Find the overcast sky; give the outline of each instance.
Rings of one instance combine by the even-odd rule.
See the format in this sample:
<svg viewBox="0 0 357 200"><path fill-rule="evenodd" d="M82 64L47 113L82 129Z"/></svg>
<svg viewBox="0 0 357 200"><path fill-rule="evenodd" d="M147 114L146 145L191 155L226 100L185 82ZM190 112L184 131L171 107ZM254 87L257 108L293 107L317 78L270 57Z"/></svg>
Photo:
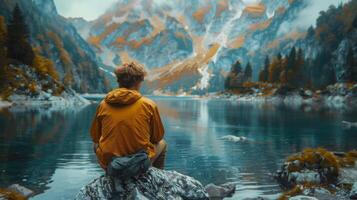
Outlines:
<svg viewBox="0 0 357 200"><path fill-rule="evenodd" d="M69 17L82 17L87 20L93 20L97 18L107 10L113 3L117 1L118 0L54 0L58 11L62 16ZM248 3L252 3L259 2L259 0L243 0L243 2ZM162 2L169 1L171 0L155 0L158 2ZM190 1L192 0L187 0Z"/></svg>
<svg viewBox="0 0 357 200"><path fill-rule="evenodd" d="M87 20L93 20L95 19L105 12L116 0L54 0L58 11L60 14L66 17L82 17L86 19Z"/></svg>
<svg viewBox="0 0 357 200"><path fill-rule="evenodd" d="M82 17L88 20L92 20L95 19L105 12L116 0L54 0L56 4L59 13L66 17ZM308 9L305 9L300 16L295 25L305 26L316 19L318 15L319 11L327 9L330 4L334 4L337 5L340 1L345 2L348 0L310 0L310 5ZM259 2L261 0L242 0L247 4ZM158 1L163 1L161 0L155 0ZM170 0L163 0L168 1Z"/></svg>

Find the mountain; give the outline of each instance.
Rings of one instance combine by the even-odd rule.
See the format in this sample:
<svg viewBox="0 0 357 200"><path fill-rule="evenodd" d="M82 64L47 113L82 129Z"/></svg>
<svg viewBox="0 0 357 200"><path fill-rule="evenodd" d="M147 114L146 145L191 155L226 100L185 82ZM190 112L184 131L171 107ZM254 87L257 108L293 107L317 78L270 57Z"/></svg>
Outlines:
<svg viewBox="0 0 357 200"><path fill-rule="evenodd" d="M184 1L178 0L166 1L152 0L148 1L144 0L120 0L98 19L91 22L74 24L82 35L95 49L100 59L108 66L115 66L131 60L144 64L148 72L145 88L145 92L158 92L175 93L180 92L198 93L223 89L225 75L235 61L239 59L244 66L249 60L253 65L253 75L256 79L266 55L276 54L278 46L290 46L297 40L305 36L306 30L296 30L281 34L281 26L294 20L300 11L308 5L304 0L262 0L256 4L248 4L241 0L223 0L219 1L211 0Z"/></svg>
<svg viewBox="0 0 357 200"><path fill-rule="evenodd" d="M99 69L102 64L96 57L96 53L92 48L78 33L70 21L58 14L53 0L2 0L0 3L0 16L4 17L6 22L9 22L12 16L12 11L17 3L23 13L27 25L29 29L30 37L30 42L35 52L52 61L59 76L59 80L67 87L71 88L78 92L84 93L87 92L94 93L104 92L109 89L110 84L106 77L107 73Z"/></svg>
<svg viewBox="0 0 357 200"><path fill-rule="evenodd" d="M305 47L312 56L309 56L316 59L314 70L311 72L316 76L321 76L321 72L328 70L333 71L335 81L345 83L357 81L357 4L357 0L352 0L347 3L336 6L330 6L328 10L324 11L321 11L314 28L310 26L305 40L301 41L300 45Z"/></svg>

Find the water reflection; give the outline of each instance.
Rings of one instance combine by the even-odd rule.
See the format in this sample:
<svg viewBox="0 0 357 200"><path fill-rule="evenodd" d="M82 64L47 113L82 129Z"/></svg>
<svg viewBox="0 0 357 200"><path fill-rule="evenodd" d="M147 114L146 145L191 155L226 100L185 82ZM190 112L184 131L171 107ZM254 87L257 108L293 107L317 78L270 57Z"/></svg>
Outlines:
<svg viewBox="0 0 357 200"><path fill-rule="evenodd" d="M343 113L332 110L317 110L265 104L234 103L222 100L199 100L184 98L156 98L166 129L166 139L169 144L167 163L167 169L172 169L193 176L206 184L212 182L218 184L230 181L238 182L238 191L236 198L242 198L253 193L259 195L275 193L279 190L269 174L277 169L283 158L289 154L300 150L306 147L313 147L322 146L338 152L355 148L357 144L357 135L354 130L343 130L340 124L342 120L351 121L357 121L356 111L352 110ZM91 148L91 142L88 131L96 108L95 104L82 108L71 108L50 110L46 109L34 110L4 109L0 111L0 188L17 182L34 190L39 194L33 199L65 199L72 198L80 188L102 172L97 163ZM226 135L244 136L250 139L246 142L234 143L225 141L220 138Z"/></svg>
<svg viewBox="0 0 357 200"><path fill-rule="evenodd" d="M15 182L33 189L36 193L40 193L51 188L52 185L57 183L59 179L75 180L78 173L82 173L94 168L87 165L92 163L96 170L95 160L90 147L90 143L87 138L89 124L96 109L93 106L84 108L67 108L60 110L27 109L23 110L13 109L3 109L0 114L0 168L1 176L0 187L5 187ZM71 189L74 184L68 185L64 184L57 188L59 193L63 193L66 188ZM82 179L88 180L94 176L89 177L83 176ZM56 176L58 172L62 174L57 180ZM79 183L76 189L80 188L83 183ZM69 176L62 176L67 173ZM65 172L61 173L62 168ZM98 169L95 173L97 175Z"/></svg>

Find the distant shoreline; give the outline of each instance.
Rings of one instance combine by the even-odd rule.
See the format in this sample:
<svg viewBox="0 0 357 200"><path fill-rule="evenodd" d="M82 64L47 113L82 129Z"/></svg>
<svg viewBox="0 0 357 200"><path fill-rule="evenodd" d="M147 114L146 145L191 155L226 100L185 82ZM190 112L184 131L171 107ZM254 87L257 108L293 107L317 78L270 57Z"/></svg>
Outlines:
<svg viewBox="0 0 357 200"><path fill-rule="evenodd" d="M256 86L249 88L244 88L244 93L235 90L209 93L202 95L194 95L185 93L176 95L161 93L159 95L155 94L143 94L149 97L193 99L202 100L206 99L207 100L226 100L236 102L259 103L263 103L282 104L292 106L303 106L305 105L310 106L327 107L340 108L348 106L357 107L357 84L353 84L349 86L346 84L336 84L328 87L324 90L320 90L312 91L308 89L302 89L304 88L290 90L282 87L258 88ZM52 96L38 97L34 98L22 95L15 95L10 101L0 100L0 108L15 106L41 106L45 105L64 106L89 104L104 98L106 94L104 93L98 93L92 94L88 93L80 94L74 93L76 94L67 94L59 96Z"/></svg>

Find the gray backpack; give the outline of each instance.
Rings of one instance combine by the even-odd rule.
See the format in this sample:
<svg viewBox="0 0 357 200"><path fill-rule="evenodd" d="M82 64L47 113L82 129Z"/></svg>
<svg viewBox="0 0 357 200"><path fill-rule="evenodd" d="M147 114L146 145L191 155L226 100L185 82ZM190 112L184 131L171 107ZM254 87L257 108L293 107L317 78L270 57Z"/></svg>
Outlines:
<svg viewBox="0 0 357 200"><path fill-rule="evenodd" d="M142 150L137 153L123 157L114 157L110 163L107 168L107 175L124 180L131 178L146 172L149 168L151 163L149 158L148 155L145 150Z"/></svg>

